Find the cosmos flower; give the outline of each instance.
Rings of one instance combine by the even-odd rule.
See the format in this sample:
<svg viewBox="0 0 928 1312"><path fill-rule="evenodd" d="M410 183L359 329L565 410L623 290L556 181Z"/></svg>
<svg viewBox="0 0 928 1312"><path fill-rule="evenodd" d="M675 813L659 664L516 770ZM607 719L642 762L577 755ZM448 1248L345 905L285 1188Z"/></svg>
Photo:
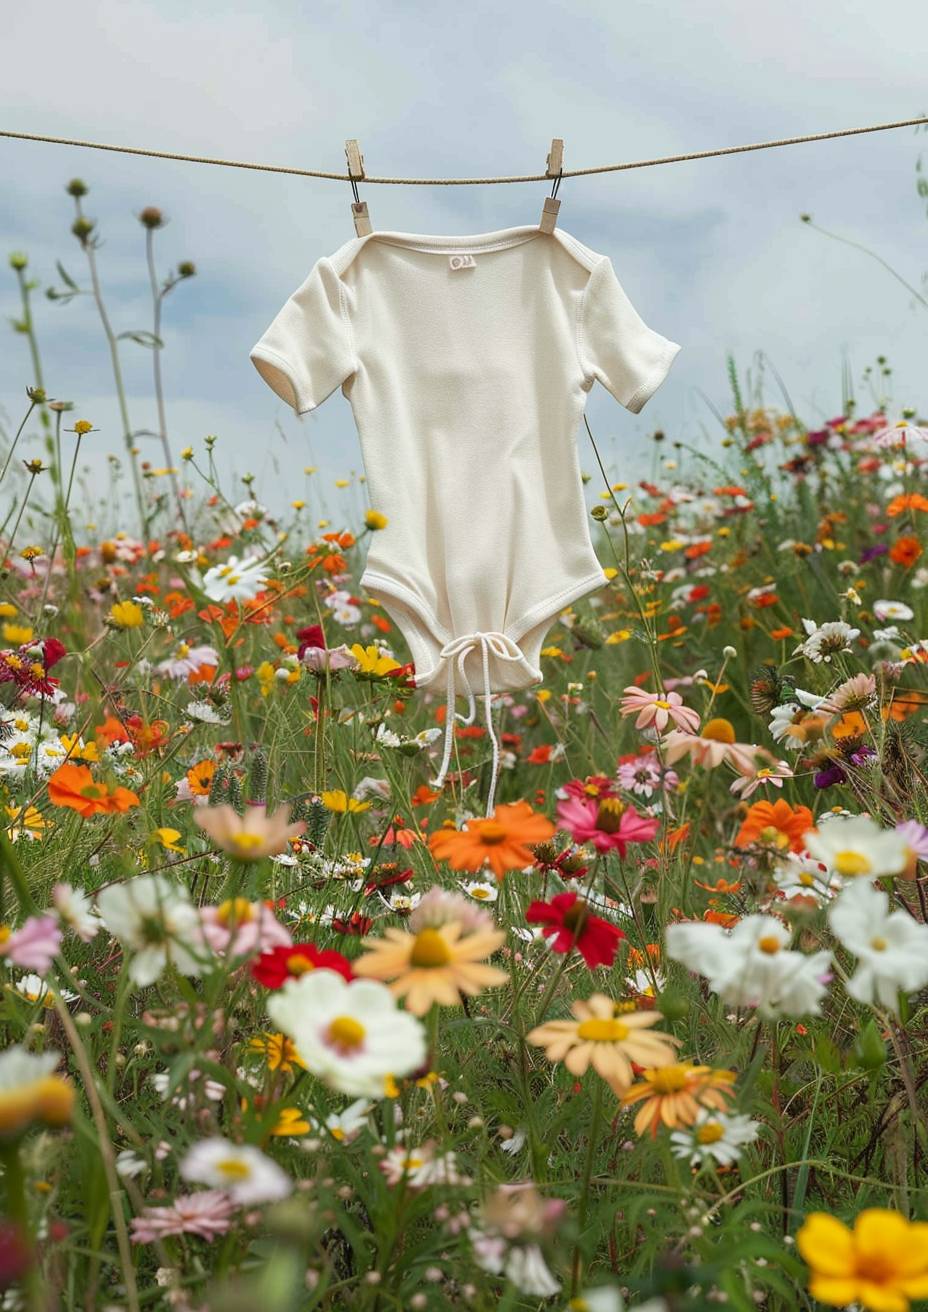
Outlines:
<svg viewBox="0 0 928 1312"><path fill-rule="evenodd" d="M496 928L483 928L464 934L460 922L451 921L439 926L426 926L413 935L395 927L387 927L382 938L365 938L362 945L369 950L352 964L357 977L390 981L391 992L405 1000L407 1008L415 1015L424 1015L434 1003L443 1006L459 1006L463 995L475 996L485 988L504 983L509 978L505 971L486 964L484 960L505 942L505 932Z"/></svg>
<svg viewBox="0 0 928 1312"><path fill-rule="evenodd" d="M508 871L527 868L535 859L529 845L551 838L556 831L554 824L544 816L535 812L526 801L497 805L491 817L467 820L464 830L440 828L429 836L429 848L435 860L448 862L452 869L476 872L488 864L498 879L502 880Z"/></svg>
<svg viewBox="0 0 928 1312"><path fill-rule="evenodd" d="M0 956L22 969L36 971L43 975L49 970L61 944L62 934L54 916L46 915L29 917L21 927L11 932L4 926L0 926Z"/></svg>
<svg viewBox="0 0 928 1312"><path fill-rule="evenodd" d="M812 1212L797 1232L796 1239L799 1252L810 1268L809 1292L814 1299L835 1306L861 1305L872 1312L909 1312L911 1301L928 1298L928 1222L910 1220L892 1209L868 1208L857 1215L852 1229L836 1218L824 1212Z"/></svg>
<svg viewBox="0 0 928 1312"><path fill-rule="evenodd" d="M595 1072L609 1084L614 1093L621 1098L633 1081L632 1062L645 1067L669 1065L674 1059L674 1048L680 1041L666 1034L651 1034L649 1030L663 1019L657 1010L636 1010L634 1006L616 1001L600 993L594 993L587 1001L577 1000L571 1006L572 1020L549 1021L530 1030L525 1041L544 1048L547 1059L552 1062L563 1062L569 1072L576 1076L584 1074L592 1063Z"/></svg>
<svg viewBox="0 0 928 1312"><path fill-rule="evenodd" d="M343 955L333 950L323 950L310 943L276 946L264 951L251 964L250 968L253 978L265 987L274 990L281 988L288 979L297 978L310 971L319 968L334 970L348 980L353 978L351 964Z"/></svg>
<svg viewBox="0 0 928 1312"><path fill-rule="evenodd" d="M869 878L857 878L843 889L827 913L831 930L846 948L858 958L857 969L845 987L850 995L864 1004L876 1003L897 1012L899 990L912 992L928 984L928 925L917 922L905 909L891 910L890 896L875 886Z"/></svg>
<svg viewBox="0 0 928 1312"><path fill-rule="evenodd" d="M82 891L60 881L54 885L52 892L52 903L62 925L72 930L84 942L91 942L101 928L100 918L93 909L90 898Z"/></svg>
<svg viewBox="0 0 928 1312"><path fill-rule="evenodd" d="M634 1084L622 1098L623 1105L643 1104L636 1113L634 1127L639 1136L648 1133L655 1138L660 1125L672 1128L693 1125L703 1107L724 1110L727 1100L733 1096L735 1076L733 1071L683 1062L642 1070L641 1082Z"/></svg>
<svg viewBox="0 0 928 1312"><path fill-rule="evenodd" d="M139 804L139 796L129 789L118 785L111 789L104 783L95 781L88 766L67 762L57 768L48 780L48 796L53 805L75 810L85 819L100 813L107 814L122 813Z"/></svg>
<svg viewBox="0 0 928 1312"><path fill-rule="evenodd" d="M170 1205L149 1207L131 1220L132 1240L137 1243L152 1243L165 1238L188 1234L210 1241L217 1236L226 1233L231 1227L231 1219L237 1209L237 1202L224 1189L212 1189L178 1197Z"/></svg>
<svg viewBox="0 0 928 1312"><path fill-rule="evenodd" d="M661 752L666 763L673 764L687 755L695 763L707 769L713 769L726 762L733 766L740 774L754 773L757 755L769 756L765 749L756 745L737 742L730 722L720 717L707 722L697 734L675 729L666 734L661 740Z"/></svg>
<svg viewBox="0 0 928 1312"><path fill-rule="evenodd" d="M550 902L533 901L526 911L526 922L543 925L542 934L549 939L552 951L565 954L576 947L590 969L612 965L620 942L625 938L624 930L591 913L588 902L572 891L556 895Z"/></svg>
<svg viewBox="0 0 928 1312"><path fill-rule="evenodd" d="M665 931L666 952L669 957L708 979L711 988L728 1004L734 1006L756 1006L763 1017L818 1015L829 975L830 955L826 950L807 955L788 949L791 935L782 922L772 916L753 915L743 918L730 933L719 924L703 922L679 922L668 925Z"/></svg>
<svg viewBox="0 0 928 1312"><path fill-rule="evenodd" d="M820 626L810 619L803 618L802 623L807 636L794 650L795 655L802 654L814 663L831 663L834 655L852 651L852 641L860 635L860 631L843 621L830 621Z"/></svg>
<svg viewBox="0 0 928 1312"><path fill-rule="evenodd" d="M802 851L804 844L804 838L813 822L812 812L803 805L792 806L783 799L778 799L774 802L762 801L752 804L742 822L735 840L735 846L746 847L756 843L763 846L772 846L779 851Z"/></svg>
<svg viewBox="0 0 928 1312"><path fill-rule="evenodd" d="M637 715L635 729L652 728L661 735L671 722L675 728L694 734L698 732L700 717L696 711L686 706L680 694L674 691L667 693L651 693L633 685L625 688L620 704L620 711L623 716Z"/></svg>
<svg viewBox="0 0 928 1312"><path fill-rule="evenodd" d="M105 925L132 954L128 972L134 983L143 987L154 982L169 963L185 975L197 975L201 968L195 951L200 942L200 919L185 890L159 875L135 876L126 882L109 885L100 892L97 899L99 913Z"/></svg>
<svg viewBox="0 0 928 1312"><path fill-rule="evenodd" d="M870 877L899 874L905 869L909 859L909 849L904 836L898 829L885 830L869 816L836 816L820 827L806 831L803 842L806 850L830 871L843 878Z"/></svg>
<svg viewBox="0 0 928 1312"><path fill-rule="evenodd" d="M0 1134L5 1140L22 1133L33 1123L38 1122L55 1127L67 1124L71 1118L74 1100L74 1087L64 1078L55 1073L60 1060L59 1053L48 1050L40 1054L30 1052L17 1043L0 1052Z"/></svg>
<svg viewBox="0 0 928 1312"><path fill-rule="evenodd" d="M292 1040L302 1063L331 1088L354 1097L383 1098L388 1078L405 1076L423 1066L426 1056L425 1031L413 1015L398 1009L392 992L374 979L356 979L348 982L340 975L328 969L316 969L297 979L291 979L269 997L267 1008L272 1021Z"/></svg>
<svg viewBox="0 0 928 1312"><path fill-rule="evenodd" d="M270 816L265 805L249 804L242 817L230 804L198 808L194 820L210 837L217 846L240 861L254 861L286 850L290 839L304 833L305 821L290 823L290 811L288 805L280 805Z"/></svg>
<svg viewBox="0 0 928 1312"><path fill-rule="evenodd" d="M215 951L231 958L280 948L288 951L292 942L290 934L279 922L268 905L261 901L251 902L247 898L237 897L225 901L216 907L206 906L201 908L200 915L203 939Z"/></svg>
<svg viewBox="0 0 928 1312"><path fill-rule="evenodd" d="M583 799L575 797L559 802L557 810L558 823L579 843L592 843L599 853L615 849L623 858L627 852L629 844L649 842L654 838L660 826L659 818L642 815L633 807L613 797Z"/></svg>

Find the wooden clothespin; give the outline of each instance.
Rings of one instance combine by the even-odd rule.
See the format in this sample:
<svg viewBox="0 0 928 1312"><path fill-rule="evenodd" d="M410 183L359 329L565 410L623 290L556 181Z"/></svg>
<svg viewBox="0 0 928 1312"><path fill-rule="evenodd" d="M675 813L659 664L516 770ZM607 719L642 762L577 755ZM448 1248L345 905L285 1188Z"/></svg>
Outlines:
<svg viewBox="0 0 928 1312"><path fill-rule="evenodd" d="M556 198L563 170L564 140L555 138L551 144L551 148L546 161L546 176L555 179L550 196L545 199L539 227L542 232L550 233L554 231L561 202Z"/></svg>
<svg viewBox="0 0 928 1312"><path fill-rule="evenodd" d="M356 181L365 177L363 157L360 150L359 142L355 139L350 139L346 142L345 149L349 178L351 183L354 199L351 207L356 233L360 238L373 232L366 202L360 200Z"/></svg>

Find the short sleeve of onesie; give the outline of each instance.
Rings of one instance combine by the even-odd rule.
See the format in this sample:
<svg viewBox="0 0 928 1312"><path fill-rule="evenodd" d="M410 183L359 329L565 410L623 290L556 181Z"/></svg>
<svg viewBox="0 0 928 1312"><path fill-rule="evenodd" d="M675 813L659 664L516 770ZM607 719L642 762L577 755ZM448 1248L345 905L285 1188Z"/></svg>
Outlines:
<svg viewBox="0 0 928 1312"><path fill-rule="evenodd" d="M616 275L611 260L604 256L594 267L586 287L581 308L580 327L580 347L581 361L589 376L599 381L621 404L634 413L638 413L664 379L680 346L647 327L631 303Z"/></svg>
<svg viewBox="0 0 928 1312"><path fill-rule="evenodd" d="M303 283L289 298L250 353L250 357L261 375L276 393L299 414L315 409L355 371L355 359L346 304L346 289L327 258L319 259Z"/></svg>

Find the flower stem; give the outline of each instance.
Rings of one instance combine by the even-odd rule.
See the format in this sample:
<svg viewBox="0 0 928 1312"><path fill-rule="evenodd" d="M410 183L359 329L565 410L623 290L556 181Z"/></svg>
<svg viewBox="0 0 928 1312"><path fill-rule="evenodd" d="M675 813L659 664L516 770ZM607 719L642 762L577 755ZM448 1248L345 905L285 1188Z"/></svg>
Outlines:
<svg viewBox="0 0 928 1312"><path fill-rule="evenodd" d="M587 1217L591 1177L598 1140L602 1108L603 1082L598 1076L594 1087L593 1106L588 1147L580 1189L577 1237L573 1253L571 1279L571 1298L576 1297L580 1282L582 1266L582 1248L583 1234Z"/></svg>

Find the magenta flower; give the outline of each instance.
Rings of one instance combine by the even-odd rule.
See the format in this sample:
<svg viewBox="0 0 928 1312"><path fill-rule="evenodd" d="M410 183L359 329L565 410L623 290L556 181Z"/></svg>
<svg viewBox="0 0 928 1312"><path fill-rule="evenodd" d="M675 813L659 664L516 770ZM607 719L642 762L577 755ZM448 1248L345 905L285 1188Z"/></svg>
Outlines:
<svg viewBox="0 0 928 1312"><path fill-rule="evenodd" d="M137 1243L151 1243L166 1237L192 1234L209 1241L229 1230L236 1205L228 1194L220 1190L206 1190L177 1198L171 1205L146 1208L142 1214L131 1221L133 1241Z"/></svg>
<svg viewBox="0 0 928 1312"><path fill-rule="evenodd" d="M578 843L592 843L600 853L615 848L624 858L628 844L648 842L654 838L660 823L657 818L644 816L615 797L605 797L598 800L573 797L559 803L557 810L557 823L569 832Z"/></svg>
<svg viewBox="0 0 928 1312"><path fill-rule="evenodd" d="M15 965L23 969L43 974L48 971L61 944L62 934L54 917L48 914L28 918L21 927L7 936L5 940L0 939L0 956L6 957Z"/></svg>
<svg viewBox="0 0 928 1312"><path fill-rule="evenodd" d="M699 714L684 704L678 692L652 693L633 685L625 688L620 707L622 716L638 715L634 727L641 729L652 727L659 733L663 733L671 721L675 727L694 734L699 728Z"/></svg>

